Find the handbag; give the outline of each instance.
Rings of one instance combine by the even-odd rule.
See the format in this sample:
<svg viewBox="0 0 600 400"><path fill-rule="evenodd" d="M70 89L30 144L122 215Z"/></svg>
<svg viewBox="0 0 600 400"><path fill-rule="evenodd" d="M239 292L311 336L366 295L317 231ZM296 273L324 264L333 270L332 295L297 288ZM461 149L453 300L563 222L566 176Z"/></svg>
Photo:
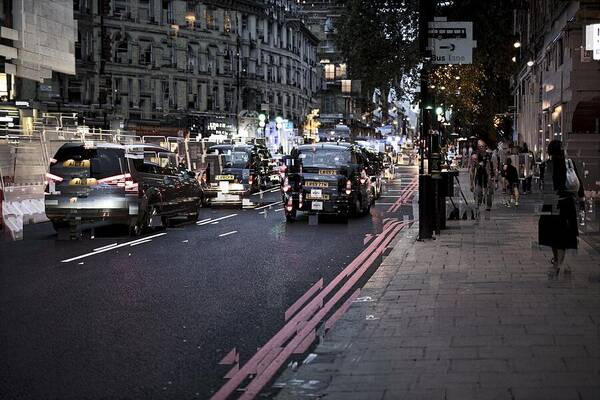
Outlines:
<svg viewBox="0 0 600 400"><path fill-rule="evenodd" d="M554 247L559 243L564 232L565 226L564 222L560 215L556 214L552 214L550 215L541 215L539 220L538 227L538 241L539 245Z"/></svg>
<svg viewBox="0 0 600 400"><path fill-rule="evenodd" d="M571 159L566 159L566 176L565 187L566 191L574 193L578 193L580 186L580 182Z"/></svg>

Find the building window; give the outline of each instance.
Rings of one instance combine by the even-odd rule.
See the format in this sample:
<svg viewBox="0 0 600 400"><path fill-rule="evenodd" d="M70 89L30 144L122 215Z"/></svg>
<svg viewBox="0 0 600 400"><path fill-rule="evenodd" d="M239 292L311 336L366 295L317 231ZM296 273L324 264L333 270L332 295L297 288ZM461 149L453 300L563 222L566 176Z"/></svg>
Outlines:
<svg viewBox="0 0 600 400"><path fill-rule="evenodd" d="M173 1L166 1L168 3L166 9L167 7L167 23L169 24L173 24L175 23L174 14L174 6ZM164 6L165 4L165 0L163 0L163 8L165 8Z"/></svg>
<svg viewBox="0 0 600 400"><path fill-rule="evenodd" d="M560 66L563 64L564 60L564 54L563 39L560 39L558 42L558 65Z"/></svg>
<svg viewBox="0 0 600 400"><path fill-rule="evenodd" d="M335 65L333 64L326 64L325 67L325 79L328 80L335 80Z"/></svg>
<svg viewBox="0 0 600 400"><path fill-rule="evenodd" d="M225 96L224 100L225 104L225 111L230 111L228 112L234 111L234 103L233 105L234 92L232 88L228 88L225 92Z"/></svg>
<svg viewBox="0 0 600 400"><path fill-rule="evenodd" d="M139 64L142 65L148 65L152 63L152 45L149 43L145 43L141 42L139 58Z"/></svg>
<svg viewBox="0 0 600 400"><path fill-rule="evenodd" d="M331 96L327 96L323 98L323 112L326 113L334 113L335 111L335 97Z"/></svg>
<svg viewBox="0 0 600 400"><path fill-rule="evenodd" d="M196 68L197 64L197 56L192 46L188 46L187 57L187 68L188 72L194 72Z"/></svg>
<svg viewBox="0 0 600 400"><path fill-rule="evenodd" d="M351 80L343 80L341 81L342 85L342 89L341 87L342 93L351 93L352 89L351 88Z"/></svg>
<svg viewBox="0 0 600 400"><path fill-rule="evenodd" d="M123 39L119 44L117 48L117 63L129 63L129 48L128 43L126 39Z"/></svg>
<svg viewBox="0 0 600 400"><path fill-rule="evenodd" d="M338 64L340 65L336 66L336 70L335 74L337 79L342 79L346 78L346 64Z"/></svg>
<svg viewBox="0 0 600 400"><path fill-rule="evenodd" d="M117 0L114 2L113 15L116 17L125 18L130 18L127 1L125 0Z"/></svg>
<svg viewBox="0 0 600 400"><path fill-rule="evenodd" d="M216 30L216 21L215 19L214 10L206 9L205 12L205 16L206 28L210 30Z"/></svg>
<svg viewBox="0 0 600 400"><path fill-rule="evenodd" d="M241 25L242 33L246 32L248 29L248 16L244 14L241 19Z"/></svg>
<svg viewBox="0 0 600 400"><path fill-rule="evenodd" d="M225 11L224 16L224 31L227 33L231 33L232 31L232 20L231 15L229 11Z"/></svg>

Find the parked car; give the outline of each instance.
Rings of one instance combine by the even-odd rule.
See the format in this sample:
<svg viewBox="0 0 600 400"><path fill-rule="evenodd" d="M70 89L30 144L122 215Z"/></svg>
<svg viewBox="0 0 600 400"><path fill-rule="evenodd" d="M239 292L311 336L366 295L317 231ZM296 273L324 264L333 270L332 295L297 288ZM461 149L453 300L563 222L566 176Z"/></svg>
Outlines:
<svg viewBox="0 0 600 400"><path fill-rule="evenodd" d="M368 162L359 148L353 145L328 143L300 146L288 157L284 157L286 165L284 179L282 183L282 191L286 220L290 222L295 220L298 212L336 215L347 221L349 215L365 215L369 213L372 201L371 184L366 172Z"/></svg>
<svg viewBox="0 0 600 400"><path fill-rule="evenodd" d="M223 163L220 169L215 170L214 176L208 175L206 179L205 194L212 204L233 204L242 203L243 199L249 195L260 190L266 183L268 179L267 168L264 167L265 161L259 151L258 146L253 144L247 145L222 144L213 146L208 149L208 154L223 156Z"/></svg>
<svg viewBox="0 0 600 400"><path fill-rule="evenodd" d="M182 216L192 220L197 220L203 197L202 189L194 173L177 166L175 154L158 146L146 144L142 145L123 145L103 143L93 144L85 143L69 143L62 146L51 160L47 180L45 204L46 214L57 231L88 223L127 224L131 234L139 235L160 219L163 226L167 226L169 218Z"/></svg>

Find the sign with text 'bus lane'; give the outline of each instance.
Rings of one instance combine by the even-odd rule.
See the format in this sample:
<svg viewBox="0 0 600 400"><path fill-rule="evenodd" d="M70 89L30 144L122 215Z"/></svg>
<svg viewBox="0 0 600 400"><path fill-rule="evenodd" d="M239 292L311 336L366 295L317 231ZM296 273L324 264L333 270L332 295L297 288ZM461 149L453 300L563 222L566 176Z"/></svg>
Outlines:
<svg viewBox="0 0 600 400"><path fill-rule="evenodd" d="M472 64L472 52L476 45L476 41L473 40L473 22L466 22L448 21L444 18L436 18L435 22L430 22L428 30L429 46L433 54L432 60L433 64Z"/></svg>

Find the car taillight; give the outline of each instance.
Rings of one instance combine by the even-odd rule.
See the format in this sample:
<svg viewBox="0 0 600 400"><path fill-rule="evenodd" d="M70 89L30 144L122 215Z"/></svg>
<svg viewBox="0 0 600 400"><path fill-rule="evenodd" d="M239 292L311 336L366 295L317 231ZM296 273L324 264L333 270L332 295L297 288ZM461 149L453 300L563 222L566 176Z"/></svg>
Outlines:
<svg viewBox="0 0 600 400"><path fill-rule="evenodd" d="M289 192L291 190L291 186L290 186L288 177L287 176L284 180L284 181L282 189L285 192Z"/></svg>
<svg viewBox="0 0 600 400"><path fill-rule="evenodd" d="M287 202L286 208L288 212L291 212L293 209L293 200L291 196L290 196Z"/></svg>
<svg viewBox="0 0 600 400"><path fill-rule="evenodd" d="M346 195L350 195L352 191L352 185L351 180L347 180L346 187L345 191Z"/></svg>
<svg viewBox="0 0 600 400"><path fill-rule="evenodd" d="M361 184L362 184L366 183L367 179L367 175L366 170L363 170L361 176L361 180L360 178Z"/></svg>
<svg viewBox="0 0 600 400"><path fill-rule="evenodd" d="M303 195L301 191L299 194L299 207L297 208L301 209L303 206Z"/></svg>
<svg viewBox="0 0 600 400"><path fill-rule="evenodd" d="M252 186L254 182L254 176L252 175L249 176L249 181L248 181L250 186Z"/></svg>
<svg viewBox="0 0 600 400"><path fill-rule="evenodd" d="M287 166L285 165L281 165L279 168L279 173L282 178L284 177L287 170Z"/></svg>
<svg viewBox="0 0 600 400"><path fill-rule="evenodd" d="M133 180L132 176L128 173L122 174L109 177L103 178L97 181L98 184L106 184L110 185L124 188L126 192L138 192L139 187L138 183Z"/></svg>
<svg viewBox="0 0 600 400"><path fill-rule="evenodd" d="M65 179L61 177L50 173L46 173L45 177L46 176L48 183L52 181L53 182L61 182Z"/></svg>

